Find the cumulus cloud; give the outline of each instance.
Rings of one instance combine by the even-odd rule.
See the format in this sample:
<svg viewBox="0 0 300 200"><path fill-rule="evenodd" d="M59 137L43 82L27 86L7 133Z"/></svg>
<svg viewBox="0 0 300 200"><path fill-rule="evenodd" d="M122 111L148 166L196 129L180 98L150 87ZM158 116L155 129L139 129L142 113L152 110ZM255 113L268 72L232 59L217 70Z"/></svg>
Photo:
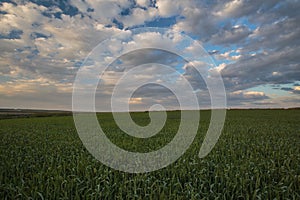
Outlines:
<svg viewBox="0 0 300 200"><path fill-rule="evenodd" d="M119 16L118 19L121 23L122 22L125 27L130 27L139 25L143 24L148 21L150 21L154 19L158 16L158 12L156 8L153 8L151 7L146 10L142 8L137 7L137 8L132 9L131 14L126 16Z"/></svg>
<svg viewBox="0 0 300 200"><path fill-rule="evenodd" d="M300 94L300 86L295 86L293 89L293 93Z"/></svg>
<svg viewBox="0 0 300 200"><path fill-rule="evenodd" d="M147 8L150 4L151 3L150 0L136 0L136 2L139 6L144 7L146 7Z"/></svg>
<svg viewBox="0 0 300 200"><path fill-rule="evenodd" d="M226 44L228 45L238 43L247 37L251 34L251 30L246 26L242 25L237 25L232 27L231 26L230 30L222 30L214 35L212 36L211 41L212 43L217 44Z"/></svg>
<svg viewBox="0 0 300 200"><path fill-rule="evenodd" d="M217 27L217 19L212 16L210 10L202 8L201 6L199 7L195 7L191 4L190 7L186 7L182 12L182 14L183 18L179 19L177 23L173 26L174 29L179 31L183 30L187 32L192 33L196 35L203 41L207 41L210 37L212 35L217 32L218 28Z"/></svg>
<svg viewBox="0 0 300 200"><path fill-rule="evenodd" d="M114 27L98 26L97 22L89 19L88 17L82 17L78 15L72 17L68 15L61 14L59 18L54 18L43 15L48 9L47 7L30 2L25 2L17 4L7 3L2 3L0 9L5 14L0 15L1 21L0 26L2 31L0 39L1 56L0 60L1 66L1 74L6 77L7 82L2 83L2 88L8 88L2 91L3 95L24 94L24 92L45 93L44 91L52 91L44 96L46 102L49 95L59 93L62 91L68 91L64 88L69 88L75 75L76 70L75 63L84 58L93 47L97 43L104 39L109 35L119 32L120 30ZM46 83L35 77L41 77L50 80ZM57 12L61 8L55 8ZM20 94L20 88L24 90ZM39 90L40 86L44 90ZM33 79L38 81L31 82ZM68 103L63 105L70 104L70 100Z"/></svg>
<svg viewBox="0 0 300 200"><path fill-rule="evenodd" d="M133 4L132 3L131 1L123 0L119 0L105 1L101 0L101 1L86 0L86 1L73 0L69 2L78 8L80 12L84 14L85 15L89 16L96 21L102 24L112 24L114 18L119 15L123 8L124 9L129 7Z"/></svg>
<svg viewBox="0 0 300 200"><path fill-rule="evenodd" d="M2 77L0 90L3 106L17 107L21 105L31 107L35 105L43 105L42 101L47 102L47 107L61 107L70 108L70 102L66 103L70 97L70 88L78 69L89 52L100 42L117 33L130 33L131 28L144 26L148 23L169 27L180 32L184 32L199 40L199 43L189 44L182 52L204 56L195 50L198 44L204 45L216 61L216 67L211 66L210 72L220 72L224 80L230 105L254 106L259 105L274 106L295 105L298 101L299 90L298 85L286 87L282 84L296 84L300 76L299 58L300 28L298 24L300 17L299 12L300 4L296 1L291 0L283 1L274 0L260 1L247 1L243 0L223 1L216 0L210 1L139 0L133 1L129 0L97 1L90 0L50 1L38 1L34 0L22 1L15 1L0 2L0 73ZM113 53L105 59L113 63L108 74L104 77L108 87L102 91L102 97L106 95L115 81L118 73L137 65L155 61L159 63L176 67L191 82L195 90L204 88L205 84L199 75L182 60L174 58L172 54L166 52L148 51L142 51L122 57L113 62L113 56L125 47L128 51L139 45L155 44L165 48L173 49L182 39L179 34L174 36L172 41L160 34L152 33L136 35L133 41L125 46L120 40L113 43L108 47ZM287 92L287 96L276 99L267 91L263 92L254 92L253 87L278 84L280 89ZM142 105L148 99L136 96L131 100L138 105ZM165 102L173 102L172 95L162 96ZM206 100L207 94L197 94ZM61 100L52 100L56 94ZM157 90L157 94L163 95L162 90ZM147 88L138 94L146 94ZM154 89L148 86L148 92ZM57 103L50 103L47 99L51 100ZM30 95L36 96L35 101Z"/></svg>
<svg viewBox="0 0 300 200"><path fill-rule="evenodd" d="M287 87L275 88L278 89L289 92L293 94L300 94L300 86L296 86L292 87Z"/></svg>
<svg viewBox="0 0 300 200"><path fill-rule="evenodd" d="M245 91L240 90L232 92L231 92L227 94L229 105L230 106L237 107L242 106L246 106L255 102L256 103L258 104L263 103L261 104L268 102L265 100L269 100L269 98L264 92L254 91Z"/></svg>

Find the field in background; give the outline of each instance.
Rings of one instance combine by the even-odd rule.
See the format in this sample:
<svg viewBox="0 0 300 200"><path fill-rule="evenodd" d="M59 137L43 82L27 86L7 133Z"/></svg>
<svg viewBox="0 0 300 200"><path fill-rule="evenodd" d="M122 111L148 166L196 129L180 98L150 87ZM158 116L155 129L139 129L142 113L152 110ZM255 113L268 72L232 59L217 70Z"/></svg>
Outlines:
<svg viewBox="0 0 300 200"><path fill-rule="evenodd" d="M6 119L0 120L0 199L28 198L41 199L165 199L262 199L300 199L300 110L229 110L227 114L225 126L219 141L211 153L203 159L198 158L199 148L209 124L210 111L201 111L200 127L196 139L189 149L179 160L167 167L158 171L144 174L130 174L117 171L105 166L91 156L83 146L76 131L72 116L37 117L31 114L28 118ZM135 139L125 134L114 124L110 113L98 115L99 121L107 135L115 144L130 151L147 152L158 149L168 143L176 133L180 120L180 112L168 112L168 119L165 127L154 137L147 139ZM132 117L139 125L145 125L149 122L148 113L133 113Z"/></svg>

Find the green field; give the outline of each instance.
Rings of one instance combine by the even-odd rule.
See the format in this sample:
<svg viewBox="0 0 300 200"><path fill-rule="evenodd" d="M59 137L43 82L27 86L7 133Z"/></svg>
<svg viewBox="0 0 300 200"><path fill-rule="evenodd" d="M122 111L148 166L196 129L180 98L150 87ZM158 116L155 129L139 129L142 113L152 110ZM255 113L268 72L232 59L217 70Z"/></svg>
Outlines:
<svg viewBox="0 0 300 200"><path fill-rule="evenodd" d="M300 110L228 110L223 132L217 144L211 153L203 159L198 158L199 148L209 124L210 111L201 111L201 118L199 131L194 142L183 156L174 163L163 169L153 172L141 174L131 174L117 171L105 166L91 156L82 144L76 131L72 116L35 117L0 120L0 199L147 199L300 199ZM161 148L170 141L176 132L180 118L180 112L169 112L166 125L158 135L148 139L135 139L122 133L113 122L111 114L99 114L99 122L111 140L119 146L130 151L147 152ZM148 113L133 113L133 118L138 124L145 125L149 122Z"/></svg>

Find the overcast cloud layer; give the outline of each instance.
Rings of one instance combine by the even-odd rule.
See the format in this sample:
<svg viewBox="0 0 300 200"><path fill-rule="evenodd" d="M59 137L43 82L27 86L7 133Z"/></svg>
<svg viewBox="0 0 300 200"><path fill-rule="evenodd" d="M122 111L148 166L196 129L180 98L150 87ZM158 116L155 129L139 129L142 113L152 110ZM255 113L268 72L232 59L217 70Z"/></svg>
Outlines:
<svg viewBox="0 0 300 200"><path fill-rule="evenodd" d="M226 88L229 107L300 107L300 25L300 1L296 0L281 1L277 0L254 0L250 1L242 0L225 1L217 0L202 1L196 0L115 0L109 1L79 0L53 1L47 0L5 0L0 2L0 107L24 108L61 109L71 109L72 97L72 86L77 71L88 54L97 44L114 34L123 33L133 28L150 26L155 27L163 27L186 33L199 41L214 59L216 67L212 69L221 73ZM169 53L159 53L144 51L134 56L130 54L120 58L123 64L119 66L117 61L111 66L106 88L114 84L113 73L124 68L149 62L154 60L160 63L177 66L181 62L184 75L189 78L195 90L202 88L204 82L195 77L186 63L174 58ZM150 94L160 94L159 99L168 105L172 95L167 91L154 85L139 89L132 100L132 104L139 104ZM160 36L153 34L149 34L139 38L135 38L135 42L160 42ZM98 100L107 101L109 97L103 87L98 94ZM209 101L206 93L199 94L204 103ZM193 44L187 49L193 52ZM173 38L175 43L181 38ZM161 45L172 45L170 42Z"/></svg>

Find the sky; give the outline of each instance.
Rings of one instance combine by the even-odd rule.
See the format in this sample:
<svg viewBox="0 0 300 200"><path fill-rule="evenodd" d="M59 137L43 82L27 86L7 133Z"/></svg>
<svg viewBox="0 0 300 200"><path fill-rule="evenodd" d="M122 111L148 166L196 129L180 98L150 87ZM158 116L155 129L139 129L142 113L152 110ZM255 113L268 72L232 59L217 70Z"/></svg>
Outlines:
<svg viewBox="0 0 300 200"><path fill-rule="evenodd" d="M0 108L25 108L70 110L72 106L72 98L73 84L77 73L83 65L89 66L84 61L93 49L99 44L113 35L120 34L126 34L135 28L148 27L160 27L183 33L198 41L212 58L215 65L210 70L221 74L225 86L227 99L227 106L231 108L277 108L300 107L300 11L300 1L296 0L254 0L250 1L242 0L227 1L223 0L188 0L184 1L178 0L64 0L1 0L0 5ZM129 53L113 61L102 78L104 85L98 87L96 101L103 106L103 102L108 102L112 95L107 95L116 84L120 75L134 66L142 64L156 62L172 66L191 82L194 89L200 99L202 107L207 107L209 100L203 88L203 82L185 61L168 52L153 50L143 50L138 52ZM152 84L138 89L131 98L130 103L141 109L149 103L161 103L172 109L177 102L172 93L165 88ZM131 39L135 43L157 43L162 44L167 48L171 48L176 42L180 41L180 37L175 37L170 42L161 41L162 35L145 33L141 37L137 36ZM143 66L155 76L164 72L157 66L147 65ZM117 44L111 47L113 54L119 46ZM187 48L193 50L193 44ZM144 76L138 76L141 80Z"/></svg>

